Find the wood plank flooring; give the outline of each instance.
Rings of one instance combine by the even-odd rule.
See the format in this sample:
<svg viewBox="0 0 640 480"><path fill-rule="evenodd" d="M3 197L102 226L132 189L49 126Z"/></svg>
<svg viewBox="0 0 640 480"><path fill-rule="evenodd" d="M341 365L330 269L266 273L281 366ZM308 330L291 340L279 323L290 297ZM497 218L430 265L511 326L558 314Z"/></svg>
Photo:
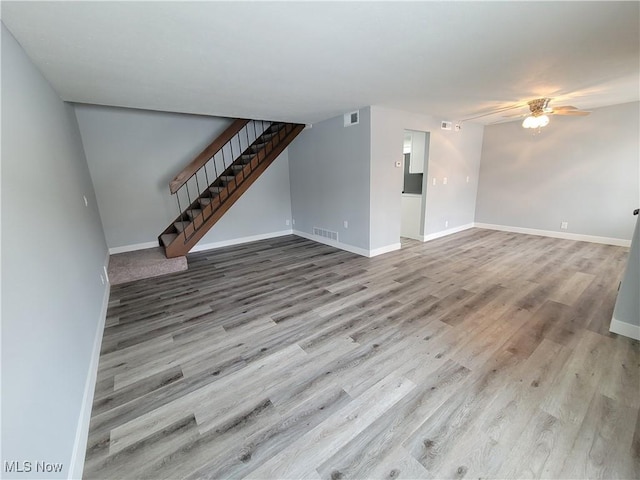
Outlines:
<svg viewBox="0 0 640 480"><path fill-rule="evenodd" d="M293 236L189 255L189 271L113 287L103 342L85 466L84 478L188 478L337 479L359 478L640 478L640 343L607 332L628 248L477 229L473 229L426 243L404 240L400 251L369 259Z"/></svg>

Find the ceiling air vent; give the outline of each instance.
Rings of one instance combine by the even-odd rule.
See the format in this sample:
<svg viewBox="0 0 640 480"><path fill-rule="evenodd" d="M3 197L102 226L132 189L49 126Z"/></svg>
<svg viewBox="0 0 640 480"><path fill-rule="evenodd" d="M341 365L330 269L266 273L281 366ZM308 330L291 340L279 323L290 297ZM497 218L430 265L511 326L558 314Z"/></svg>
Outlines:
<svg viewBox="0 0 640 480"><path fill-rule="evenodd" d="M357 111L351 112L344 115L344 126L346 127L358 124L359 122L359 110Z"/></svg>

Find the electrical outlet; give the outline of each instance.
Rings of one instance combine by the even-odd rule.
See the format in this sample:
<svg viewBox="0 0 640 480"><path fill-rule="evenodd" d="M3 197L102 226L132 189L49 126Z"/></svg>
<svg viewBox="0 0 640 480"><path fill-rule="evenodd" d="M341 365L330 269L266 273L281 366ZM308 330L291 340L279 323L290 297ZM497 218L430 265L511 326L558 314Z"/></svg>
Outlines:
<svg viewBox="0 0 640 480"><path fill-rule="evenodd" d="M104 284L105 286L105 280L103 275L101 274L100 273L100 278L103 286Z"/></svg>
<svg viewBox="0 0 640 480"><path fill-rule="evenodd" d="M568 228L568 223L567 221L563 221L561 222L561 226L560 228L564 230L567 230Z"/></svg>
<svg viewBox="0 0 640 480"><path fill-rule="evenodd" d="M445 223L445 228L447 228L449 224L448 220L446 220Z"/></svg>
<svg viewBox="0 0 640 480"><path fill-rule="evenodd" d="M436 183L436 179L435 176L432 180L432 183L435 187Z"/></svg>
<svg viewBox="0 0 640 480"><path fill-rule="evenodd" d="M85 207L88 207L88 200L86 196L84 194L83 196Z"/></svg>
<svg viewBox="0 0 640 480"><path fill-rule="evenodd" d="M468 175L466 178L466 183L469 183L470 179L470 178Z"/></svg>
<svg viewBox="0 0 640 480"><path fill-rule="evenodd" d="M104 264L103 266L104 278L106 282L109 282L109 277L108 273L107 268Z"/></svg>
<svg viewBox="0 0 640 480"><path fill-rule="evenodd" d="M348 227L348 222L346 219L343 223L344 228L347 229Z"/></svg>
<svg viewBox="0 0 640 480"><path fill-rule="evenodd" d="M444 177L443 179L443 183L445 186L448 182L448 181L447 177Z"/></svg>
<svg viewBox="0 0 640 480"><path fill-rule="evenodd" d="M287 227L288 226L290 225L290 221L288 218L285 222Z"/></svg>

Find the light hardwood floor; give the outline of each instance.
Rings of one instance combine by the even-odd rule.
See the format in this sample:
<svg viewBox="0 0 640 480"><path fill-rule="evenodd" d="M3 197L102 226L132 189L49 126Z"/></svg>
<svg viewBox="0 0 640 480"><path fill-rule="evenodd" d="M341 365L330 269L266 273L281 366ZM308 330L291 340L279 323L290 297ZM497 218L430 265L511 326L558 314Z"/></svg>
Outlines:
<svg viewBox="0 0 640 480"><path fill-rule="evenodd" d="M607 332L616 294L628 252L625 248L478 229L473 229L423 244L403 239L402 250L369 259L293 236L189 255L189 271L113 287L102 349L85 468L85 478L317 478L334 480L352 478L640 478L640 350L639 343Z"/></svg>

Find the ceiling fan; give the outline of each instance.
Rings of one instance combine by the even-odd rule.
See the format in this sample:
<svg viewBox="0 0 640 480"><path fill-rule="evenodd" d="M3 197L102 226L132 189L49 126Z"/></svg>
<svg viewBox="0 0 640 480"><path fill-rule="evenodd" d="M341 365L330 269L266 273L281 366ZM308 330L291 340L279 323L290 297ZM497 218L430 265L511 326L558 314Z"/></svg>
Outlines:
<svg viewBox="0 0 640 480"><path fill-rule="evenodd" d="M579 109L573 106L566 106L550 107L549 104L551 100L550 98L540 98L530 101L527 103L530 109L530 114L524 114L510 115L505 117L522 116L527 115L522 124L523 128L540 128L549 124L549 115L583 116L589 115L591 112Z"/></svg>

